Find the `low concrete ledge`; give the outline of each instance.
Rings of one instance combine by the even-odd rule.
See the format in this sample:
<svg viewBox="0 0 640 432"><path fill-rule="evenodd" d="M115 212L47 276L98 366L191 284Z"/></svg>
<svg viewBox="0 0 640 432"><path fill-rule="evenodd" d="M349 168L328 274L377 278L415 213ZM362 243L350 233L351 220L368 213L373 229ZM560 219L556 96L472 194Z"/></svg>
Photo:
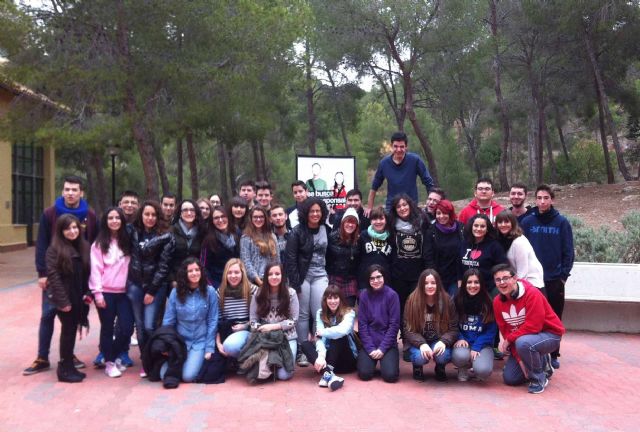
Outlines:
<svg viewBox="0 0 640 432"><path fill-rule="evenodd" d="M565 288L565 298L566 302L563 317L563 322L567 329L606 332L640 333L640 264L591 263L577 262L574 266L570 277Z"/></svg>

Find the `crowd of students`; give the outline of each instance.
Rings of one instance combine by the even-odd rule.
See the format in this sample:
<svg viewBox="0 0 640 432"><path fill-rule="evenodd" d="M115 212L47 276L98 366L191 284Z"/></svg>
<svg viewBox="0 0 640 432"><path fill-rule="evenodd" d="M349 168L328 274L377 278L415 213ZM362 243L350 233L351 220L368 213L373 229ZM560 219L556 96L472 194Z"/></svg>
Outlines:
<svg viewBox="0 0 640 432"><path fill-rule="evenodd" d="M513 385L528 382L531 394L543 392L555 367L564 326L546 299L544 269L513 212L491 205L484 208L473 203L462 211L467 221L463 223L441 189L433 188L424 211L404 192L392 197L388 211L380 206L367 211L361 207L362 195L357 189L347 192L347 208L329 209L321 199L308 196L305 182L291 184L295 205L288 209L275 202L268 182L240 184L240 193L225 206L216 194L209 199L176 201L175 195L164 195L160 203L149 199L140 204L137 194L129 190L122 195L118 207L110 207L98 219L82 198L82 180L67 176L60 199L42 215L36 259L43 293L43 315L40 325L38 358L24 372L25 376L50 368L48 350L56 314L62 325L57 376L62 382L80 382L87 376L78 370L85 365L74 356L75 333L88 324L89 304L95 304L101 323L99 353L94 363L110 377L118 377L135 363L129 355L134 328L141 354L140 376L162 381L168 389L182 382L205 382L202 371L217 367L218 375L235 372L245 375L250 382L266 378L291 379L296 368L312 365L320 375L319 386L336 390L344 385L342 374L356 371L361 380L372 380L378 365L384 382L398 381L400 358L412 363L414 380L425 380L424 365L432 362L436 380L447 381L446 365L454 363L459 381L488 380L496 360L509 353L503 373L505 383ZM492 187L489 179L481 179L476 188ZM543 184L536 192L553 192Z"/></svg>

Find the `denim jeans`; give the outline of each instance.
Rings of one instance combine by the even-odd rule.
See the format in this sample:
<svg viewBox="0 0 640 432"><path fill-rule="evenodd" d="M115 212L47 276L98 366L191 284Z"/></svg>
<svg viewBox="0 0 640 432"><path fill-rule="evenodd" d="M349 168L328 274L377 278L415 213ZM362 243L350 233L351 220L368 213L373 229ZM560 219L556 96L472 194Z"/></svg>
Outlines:
<svg viewBox="0 0 640 432"><path fill-rule="evenodd" d="M493 370L494 358L494 353L492 347L486 345L480 352L476 359L472 361L471 358L471 348L454 347L452 353L452 363L459 368L473 368L474 375L479 379L483 381L487 379L491 374Z"/></svg>
<svg viewBox="0 0 640 432"><path fill-rule="evenodd" d="M299 317L296 325L297 339L300 344L308 339L308 335L310 328L310 317L315 317L317 310L321 308L322 297L328 285L328 277L326 276L314 277L309 279L305 279L298 294L299 306ZM315 334L315 329L311 332ZM313 327L315 328L315 322Z"/></svg>
<svg viewBox="0 0 640 432"><path fill-rule="evenodd" d="M142 351L145 343L148 338L155 329L159 314L166 300L167 294L167 286L164 285L159 288L152 303L148 305L144 305L144 298L145 294L141 286L128 282L127 287L127 295L131 302L136 330L137 337L140 349Z"/></svg>
<svg viewBox="0 0 640 432"><path fill-rule="evenodd" d="M542 384L545 380L544 365L545 360L544 356L553 352L560 346L561 336L546 332L542 332L537 334L524 335L518 338L515 343L515 348L527 371L527 377L524 373L518 362L514 356L510 356L505 365L503 372L503 379L506 385L520 385L528 380Z"/></svg>
<svg viewBox="0 0 640 432"><path fill-rule="evenodd" d="M276 372L276 376L278 380L286 381L292 378L294 373L293 372L293 371L289 373L283 368L278 368ZM288 340L290 349L291 350L294 361L295 363L295 360L297 352L297 342L294 338L293 340Z"/></svg>
<svg viewBox="0 0 640 432"><path fill-rule="evenodd" d="M48 299L47 290L42 290L41 317L39 325L38 342L38 357L48 360L51 342L54 330L54 325L57 309Z"/></svg>
<svg viewBox="0 0 640 432"><path fill-rule="evenodd" d="M223 348L225 352L229 357L237 358L239 354L244 346L251 332L245 330L235 332L231 333L223 342Z"/></svg>
<svg viewBox="0 0 640 432"><path fill-rule="evenodd" d="M191 383L197 378L204 362L205 349L190 349L187 354L187 357L183 365L182 372L182 381L186 383ZM162 366L160 372L160 378L163 380L169 365L167 361Z"/></svg>
<svg viewBox="0 0 640 432"><path fill-rule="evenodd" d="M105 309L97 308L101 324L100 335L100 348L105 357L105 361L115 361L117 355L124 351L128 350L130 339L133 332L133 313L129 297L124 293L119 294L115 293L102 293L106 304ZM114 329L114 323L117 316L118 322L117 329ZM114 339L114 331L115 333L115 342Z"/></svg>
<svg viewBox="0 0 640 432"><path fill-rule="evenodd" d="M420 349L413 346L412 345L409 349L412 364L415 366L422 366L430 362L422 356ZM433 356L436 365L444 366L451 361L451 348L446 348L442 354ZM437 342L431 343L433 344L428 344L432 350Z"/></svg>

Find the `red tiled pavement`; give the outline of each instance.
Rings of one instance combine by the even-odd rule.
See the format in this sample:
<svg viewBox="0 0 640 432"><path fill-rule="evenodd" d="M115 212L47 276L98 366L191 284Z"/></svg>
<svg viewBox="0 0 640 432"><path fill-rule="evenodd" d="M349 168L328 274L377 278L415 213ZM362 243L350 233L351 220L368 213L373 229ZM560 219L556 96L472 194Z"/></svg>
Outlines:
<svg viewBox="0 0 640 432"><path fill-rule="evenodd" d="M529 395L524 387L512 388L502 385L500 373L501 362L497 362L494 374L487 383L458 383L453 366L447 366L450 382L439 383L432 379L432 367L427 367L428 380L424 384L412 381L410 365L403 363L400 383L386 385L379 378L367 383L359 381L354 374L347 375L344 388L334 393L317 387L318 376L309 368L299 369L292 381L249 386L241 377L233 376L223 385L182 384L177 390L164 390L159 383L151 383L137 377L138 367L126 372L122 378L110 379L100 371L89 368L87 380L80 384L57 383L54 370L27 377L20 373L35 357L41 294L34 282L0 290L0 431L64 431L66 427L76 431L272 431L409 431L504 430L587 431L638 430L640 404L640 337L636 335L571 333L563 339L562 368L557 371L546 391L539 395ZM77 343L76 354L89 364L96 353L99 324L96 313L91 311L92 330L88 338ZM50 360L58 361L58 322Z"/></svg>

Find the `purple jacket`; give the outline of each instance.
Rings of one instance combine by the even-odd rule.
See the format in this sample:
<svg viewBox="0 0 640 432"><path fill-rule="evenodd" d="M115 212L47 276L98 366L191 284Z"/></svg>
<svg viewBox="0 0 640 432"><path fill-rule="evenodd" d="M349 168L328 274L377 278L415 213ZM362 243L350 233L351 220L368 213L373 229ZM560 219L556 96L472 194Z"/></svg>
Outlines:
<svg viewBox="0 0 640 432"><path fill-rule="evenodd" d="M392 289L386 285L379 291L374 291L370 289L362 291L359 298L360 304L358 312L358 316L359 336L366 352L369 353L377 349L385 353L391 348L397 346L397 336L400 325L400 306L398 294Z"/></svg>

